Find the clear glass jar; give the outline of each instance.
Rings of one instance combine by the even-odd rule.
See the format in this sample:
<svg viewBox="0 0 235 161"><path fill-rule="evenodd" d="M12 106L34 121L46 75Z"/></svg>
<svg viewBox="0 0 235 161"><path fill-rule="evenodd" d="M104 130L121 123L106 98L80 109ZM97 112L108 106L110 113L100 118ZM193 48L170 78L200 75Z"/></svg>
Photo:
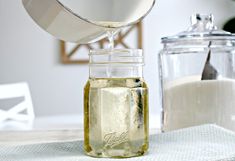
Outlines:
<svg viewBox="0 0 235 161"><path fill-rule="evenodd" d="M84 144L85 154L96 157L110 157L121 158L139 156L144 154L148 148L148 98L148 89L143 77L143 67L144 63L143 59L142 50L134 49L118 49L108 50L103 49L99 50L91 51L90 56L90 77L84 89Z"/></svg>
<svg viewBox="0 0 235 161"><path fill-rule="evenodd" d="M162 130L167 131L204 124L212 123L235 131L235 35L218 29L213 23L213 16L197 14L191 17L192 25L189 29L174 36L162 38L162 43L164 44L164 48L160 53L160 74L162 89L162 103L163 107L162 120ZM218 73L218 78L206 80L202 79L202 74L205 68L206 61L208 57L209 51L211 51L210 63ZM211 43L210 48L208 45Z"/></svg>

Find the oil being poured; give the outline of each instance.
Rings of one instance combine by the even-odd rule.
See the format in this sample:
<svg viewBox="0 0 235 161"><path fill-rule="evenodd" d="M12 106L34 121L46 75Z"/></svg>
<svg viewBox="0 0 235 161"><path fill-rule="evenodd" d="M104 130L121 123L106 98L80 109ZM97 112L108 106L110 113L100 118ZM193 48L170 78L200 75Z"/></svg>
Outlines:
<svg viewBox="0 0 235 161"><path fill-rule="evenodd" d="M110 29L107 31L108 45L109 54L108 57L108 61L111 62L113 52L112 51L114 48L114 38L117 32L118 31L112 30L114 29ZM110 64L111 63L109 63L106 70L106 74L108 78L111 78L112 76L112 68Z"/></svg>
<svg viewBox="0 0 235 161"><path fill-rule="evenodd" d="M114 38L116 34L117 33L113 30L109 30L108 32L107 30L108 42L109 40L108 45L108 49L113 50L114 48Z"/></svg>

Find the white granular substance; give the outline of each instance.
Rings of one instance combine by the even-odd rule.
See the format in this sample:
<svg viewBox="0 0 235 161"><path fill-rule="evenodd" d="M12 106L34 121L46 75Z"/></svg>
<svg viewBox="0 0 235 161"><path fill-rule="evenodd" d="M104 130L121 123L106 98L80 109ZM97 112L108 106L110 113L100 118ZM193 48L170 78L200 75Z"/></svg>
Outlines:
<svg viewBox="0 0 235 161"><path fill-rule="evenodd" d="M235 81L230 79L222 80L210 80L190 79L186 78L168 83L164 88L164 123L163 130L167 131L197 125L208 123L213 123L235 131Z"/></svg>

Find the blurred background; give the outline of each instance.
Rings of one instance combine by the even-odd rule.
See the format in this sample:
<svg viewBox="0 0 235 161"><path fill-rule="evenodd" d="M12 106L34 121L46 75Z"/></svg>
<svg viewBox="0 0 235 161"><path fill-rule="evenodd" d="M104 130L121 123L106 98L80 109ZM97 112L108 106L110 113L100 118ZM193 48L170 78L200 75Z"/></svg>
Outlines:
<svg viewBox="0 0 235 161"><path fill-rule="evenodd" d="M88 64L81 65L77 64L69 65L61 64L60 55L59 41L54 38L36 25L26 12L20 0L0 0L0 84L20 82L24 81L28 82L31 91L36 117L49 116L76 114L83 115L83 88L88 78ZM146 64L144 72L145 78L150 90L150 96L149 100L151 121L152 117L160 116L161 103L158 70L158 54L162 47L160 37L172 35L187 29L190 24L189 16L195 13L214 14L215 18L215 23L218 27L222 28L226 22L235 17L235 1L229 0L157 0L155 6L150 14L143 20L143 47L146 58Z"/></svg>

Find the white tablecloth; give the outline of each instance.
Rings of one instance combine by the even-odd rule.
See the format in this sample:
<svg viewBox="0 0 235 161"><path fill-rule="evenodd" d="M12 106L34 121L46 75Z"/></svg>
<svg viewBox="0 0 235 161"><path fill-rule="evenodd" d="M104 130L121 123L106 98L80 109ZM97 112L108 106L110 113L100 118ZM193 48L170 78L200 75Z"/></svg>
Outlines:
<svg viewBox="0 0 235 161"><path fill-rule="evenodd" d="M125 160L136 161L204 161L235 161L235 134L232 132L216 126L214 125L205 125L176 131L162 134L155 134L150 137L150 145L149 152L145 156L127 159ZM65 142L60 142L59 140L56 142L48 143L44 143L21 145L16 146L14 145L0 145L0 161L68 161L91 161L95 160L100 161L108 160L113 161L117 161L117 159L103 159L105 158L98 159L89 157L84 155L83 150L83 141L76 140Z"/></svg>

